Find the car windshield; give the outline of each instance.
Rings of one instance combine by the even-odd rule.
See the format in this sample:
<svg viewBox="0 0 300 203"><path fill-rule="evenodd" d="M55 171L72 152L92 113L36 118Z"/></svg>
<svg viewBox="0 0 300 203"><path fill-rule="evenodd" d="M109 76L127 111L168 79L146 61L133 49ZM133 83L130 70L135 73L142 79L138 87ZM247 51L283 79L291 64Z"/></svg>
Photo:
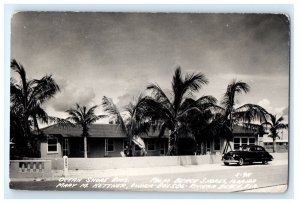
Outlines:
<svg viewBox="0 0 300 203"><path fill-rule="evenodd" d="M243 148L242 146L242 151L250 151L250 148L248 146L244 146Z"/></svg>

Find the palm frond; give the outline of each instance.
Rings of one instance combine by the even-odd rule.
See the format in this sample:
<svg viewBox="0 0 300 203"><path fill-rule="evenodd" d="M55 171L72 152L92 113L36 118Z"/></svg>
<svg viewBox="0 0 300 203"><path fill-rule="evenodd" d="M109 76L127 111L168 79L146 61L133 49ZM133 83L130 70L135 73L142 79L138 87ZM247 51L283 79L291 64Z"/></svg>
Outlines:
<svg viewBox="0 0 300 203"><path fill-rule="evenodd" d="M208 81L204 74L200 73L196 74L186 74L185 78L183 79L180 66L175 71L173 78L172 84L172 88L174 96L173 107L176 113L178 112L183 101L184 95L188 92L195 92L199 90L202 86L203 85L208 83Z"/></svg>
<svg viewBox="0 0 300 203"><path fill-rule="evenodd" d="M160 128L158 137L159 139L164 136L165 132L167 128L167 127L166 123L163 123Z"/></svg>
<svg viewBox="0 0 300 203"><path fill-rule="evenodd" d="M252 104L246 104L236 109L236 110L233 114L234 118L241 121L251 123L249 122L255 121L259 121L260 123L265 122L266 122L269 116L269 113L262 107L258 105Z"/></svg>
<svg viewBox="0 0 300 203"><path fill-rule="evenodd" d="M102 105L104 109L104 111L108 113L110 116L114 117L121 127L122 131L127 135L128 134L126 126L119 110L115 104L113 103L112 99L109 98L105 96L102 99Z"/></svg>
<svg viewBox="0 0 300 203"><path fill-rule="evenodd" d="M185 76L184 83L184 91L186 90L197 91L201 88L202 88L203 85L208 84L208 80L204 74L200 73L194 74L194 73L192 74L188 74Z"/></svg>
<svg viewBox="0 0 300 203"><path fill-rule="evenodd" d="M276 122L276 124L277 124L281 123L284 119L282 116L278 118Z"/></svg>
<svg viewBox="0 0 300 203"><path fill-rule="evenodd" d="M287 124L280 123L276 126L278 130L283 129L287 129L288 128L288 124Z"/></svg>
<svg viewBox="0 0 300 203"><path fill-rule="evenodd" d="M38 80L33 80L31 85L29 86L33 88L29 97L29 104L27 105L33 105L31 104L37 102L39 105L44 103L47 100L53 97L54 97L55 94L60 91L60 89L58 85L54 80L51 75L49 76L47 75Z"/></svg>
<svg viewBox="0 0 300 203"><path fill-rule="evenodd" d="M21 82L23 87L24 93L27 92L27 83L26 72L23 66L14 59L12 59L11 64L11 66L10 64L12 70L19 74L20 78L21 78Z"/></svg>
<svg viewBox="0 0 300 203"><path fill-rule="evenodd" d="M164 105L173 110L173 107L171 102L165 93L160 87L158 84L151 84L147 86L148 91L149 90L152 90L152 92L156 101L157 101L163 105Z"/></svg>
<svg viewBox="0 0 300 203"><path fill-rule="evenodd" d="M236 94L238 94L243 93L241 92L247 93L250 91L250 87L247 83L240 81L236 82L234 79L227 87L226 93L225 93L222 101L221 102L221 103L225 108L227 112L227 113L233 109L235 104L235 98Z"/></svg>
<svg viewBox="0 0 300 203"><path fill-rule="evenodd" d="M48 121L51 123L57 124L57 125L65 128L74 127L76 126L76 124L69 121L71 120L67 119L63 119L58 117L48 116Z"/></svg>
<svg viewBox="0 0 300 203"><path fill-rule="evenodd" d="M31 116L42 121L44 123L48 123L48 119L49 117L47 113L46 113L44 109L43 110L40 106L36 106L31 112Z"/></svg>

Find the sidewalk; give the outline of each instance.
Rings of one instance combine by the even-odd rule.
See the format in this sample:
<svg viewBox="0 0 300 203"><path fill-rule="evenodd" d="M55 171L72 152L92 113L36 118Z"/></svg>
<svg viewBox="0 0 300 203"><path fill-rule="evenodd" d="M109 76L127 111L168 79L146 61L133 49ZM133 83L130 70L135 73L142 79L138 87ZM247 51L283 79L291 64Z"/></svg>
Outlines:
<svg viewBox="0 0 300 203"><path fill-rule="evenodd" d="M73 178L82 178L95 177L93 178L101 177L124 176L140 176L153 175L166 174L183 173L202 172L207 171L228 170L232 170L236 168L241 168L238 166L233 165L231 166L224 166L222 162L222 164L209 164L197 165L175 166L162 167L140 168L121 168L117 169L95 170L69 170L66 177ZM266 167L276 165L285 165L289 162L286 160L278 160L269 163ZM58 179L63 176L62 171L53 171L54 179ZM260 164L255 164L251 165L247 165L241 166L245 168L251 167L255 167Z"/></svg>

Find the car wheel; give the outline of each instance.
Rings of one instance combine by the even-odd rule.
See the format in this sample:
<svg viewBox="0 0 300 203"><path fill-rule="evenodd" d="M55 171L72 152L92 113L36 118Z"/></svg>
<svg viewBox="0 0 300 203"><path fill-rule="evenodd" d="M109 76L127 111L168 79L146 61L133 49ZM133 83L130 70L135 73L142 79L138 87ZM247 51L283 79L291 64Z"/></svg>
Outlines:
<svg viewBox="0 0 300 203"><path fill-rule="evenodd" d="M267 160L263 160L262 163L263 164L268 164L268 161Z"/></svg>
<svg viewBox="0 0 300 203"><path fill-rule="evenodd" d="M225 163L224 161L224 165L228 166L229 164L230 163Z"/></svg>
<svg viewBox="0 0 300 203"><path fill-rule="evenodd" d="M240 158L238 162L238 165L241 166L245 163L244 162L243 158Z"/></svg>
<svg viewBox="0 0 300 203"><path fill-rule="evenodd" d="M251 161L248 163L251 165L253 165L253 162Z"/></svg>

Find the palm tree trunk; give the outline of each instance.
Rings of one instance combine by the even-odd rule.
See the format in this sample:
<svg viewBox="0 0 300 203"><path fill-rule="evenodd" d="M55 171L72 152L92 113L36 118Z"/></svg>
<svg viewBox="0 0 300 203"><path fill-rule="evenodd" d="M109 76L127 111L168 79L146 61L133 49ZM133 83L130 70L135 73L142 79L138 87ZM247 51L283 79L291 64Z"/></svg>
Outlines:
<svg viewBox="0 0 300 203"><path fill-rule="evenodd" d="M172 130L169 136L168 145L168 149L167 156L174 155L175 151L176 137L176 131L174 130L173 132Z"/></svg>
<svg viewBox="0 0 300 203"><path fill-rule="evenodd" d="M273 139L273 151L275 154L276 150L276 139Z"/></svg>
<svg viewBox="0 0 300 203"><path fill-rule="evenodd" d="M87 136L84 136L84 158L87 158Z"/></svg>
<svg viewBox="0 0 300 203"><path fill-rule="evenodd" d="M232 112L230 112L230 127L231 131L233 131L232 118Z"/></svg>
<svg viewBox="0 0 300 203"><path fill-rule="evenodd" d="M201 141L201 145L200 149L201 147L201 151L200 154L203 155L204 155L204 143L205 142Z"/></svg>
<svg viewBox="0 0 300 203"><path fill-rule="evenodd" d="M26 142L26 147L27 151L25 156L31 157L33 153L33 147L31 142L32 140L30 139L32 139L30 126L28 120L29 120L29 116L24 113L23 123L24 135L23 135Z"/></svg>

